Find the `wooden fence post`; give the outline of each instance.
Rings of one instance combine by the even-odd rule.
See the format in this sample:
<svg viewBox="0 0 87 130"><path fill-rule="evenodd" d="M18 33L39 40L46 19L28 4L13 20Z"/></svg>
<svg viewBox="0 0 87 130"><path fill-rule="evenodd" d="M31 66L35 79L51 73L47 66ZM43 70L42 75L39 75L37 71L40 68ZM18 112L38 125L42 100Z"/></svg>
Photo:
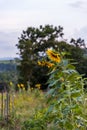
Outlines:
<svg viewBox="0 0 87 130"><path fill-rule="evenodd" d="M3 111L4 107L2 106L4 106L3 97L3 90L1 93L1 116L3 119Z"/></svg>

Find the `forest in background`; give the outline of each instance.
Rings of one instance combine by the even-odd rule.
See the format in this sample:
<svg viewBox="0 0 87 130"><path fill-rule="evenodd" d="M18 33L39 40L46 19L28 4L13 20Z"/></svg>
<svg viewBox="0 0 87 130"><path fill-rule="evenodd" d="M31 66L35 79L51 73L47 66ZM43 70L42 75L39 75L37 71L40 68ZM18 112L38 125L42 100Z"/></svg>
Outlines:
<svg viewBox="0 0 87 130"><path fill-rule="evenodd" d="M9 59L5 60L0 60L0 82L4 82L9 83L11 81L15 83L16 82L17 84L17 78L18 74L17 69L17 62L16 58L14 58L10 60Z"/></svg>

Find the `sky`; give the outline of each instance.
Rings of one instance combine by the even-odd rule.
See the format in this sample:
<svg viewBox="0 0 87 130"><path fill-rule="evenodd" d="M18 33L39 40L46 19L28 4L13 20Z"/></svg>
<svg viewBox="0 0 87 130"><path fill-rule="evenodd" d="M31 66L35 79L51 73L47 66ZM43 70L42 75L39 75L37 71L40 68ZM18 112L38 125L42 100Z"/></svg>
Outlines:
<svg viewBox="0 0 87 130"><path fill-rule="evenodd" d="M20 37L22 33L22 31L27 29L27 28L31 26L34 27L39 27L39 25L44 25L48 24L56 26L61 26L65 29L63 30L64 34L64 38L70 40L71 38L75 38L76 39L80 37L85 40L85 43L87 43L87 0L0 0L0 58L5 57L17 57L19 56L15 53L18 53L19 50L17 49L16 45L18 42L18 37Z"/></svg>

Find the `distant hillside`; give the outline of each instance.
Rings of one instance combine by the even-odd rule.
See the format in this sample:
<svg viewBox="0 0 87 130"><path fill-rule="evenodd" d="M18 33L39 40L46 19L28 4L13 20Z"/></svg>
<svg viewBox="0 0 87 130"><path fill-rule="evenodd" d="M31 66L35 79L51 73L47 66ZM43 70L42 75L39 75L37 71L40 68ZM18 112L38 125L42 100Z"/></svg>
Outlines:
<svg viewBox="0 0 87 130"><path fill-rule="evenodd" d="M14 60L14 57L2 57L1 59L0 57L0 61L5 60Z"/></svg>
<svg viewBox="0 0 87 130"><path fill-rule="evenodd" d="M15 83L17 82L18 73L17 72L17 64L16 60L18 59L12 59L8 60L10 59L5 60L7 59L3 60L4 59L0 60L0 82L10 82L11 81Z"/></svg>
<svg viewBox="0 0 87 130"><path fill-rule="evenodd" d="M4 59L6 60L2 59L2 61L0 58L0 72L11 71L15 71L16 69L16 65L17 65L14 59L9 59L11 60L7 59L8 60Z"/></svg>

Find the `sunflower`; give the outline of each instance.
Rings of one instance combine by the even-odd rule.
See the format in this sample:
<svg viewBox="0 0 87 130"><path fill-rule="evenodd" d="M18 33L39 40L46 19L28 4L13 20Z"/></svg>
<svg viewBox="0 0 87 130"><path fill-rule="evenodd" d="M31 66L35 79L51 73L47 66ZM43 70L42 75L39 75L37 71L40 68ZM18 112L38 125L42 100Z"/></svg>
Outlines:
<svg viewBox="0 0 87 130"><path fill-rule="evenodd" d="M54 52L50 49L49 48L46 52L46 53L51 60L59 63L61 61L60 54Z"/></svg>
<svg viewBox="0 0 87 130"><path fill-rule="evenodd" d="M53 65L54 67L54 64L49 62L43 61L38 61L38 65L43 66L48 66L46 67L51 68Z"/></svg>
<svg viewBox="0 0 87 130"><path fill-rule="evenodd" d="M54 64L49 62L45 62L45 65L49 68L53 67L54 65Z"/></svg>
<svg viewBox="0 0 87 130"><path fill-rule="evenodd" d="M13 84L12 82L9 83L11 87Z"/></svg>
<svg viewBox="0 0 87 130"><path fill-rule="evenodd" d="M35 87L37 87L39 90L41 88L41 84L36 84Z"/></svg>
<svg viewBox="0 0 87 130"><path fill-rule="evenodd" d="M41 65L41 63L42 62L38 61L38 65Z"/></svg>
<svg viewBox="0 0 87 130"><path fill-rule="evenodd" d="M38 61L38 65L43 66L45 66L45 61Z"/></svg>

